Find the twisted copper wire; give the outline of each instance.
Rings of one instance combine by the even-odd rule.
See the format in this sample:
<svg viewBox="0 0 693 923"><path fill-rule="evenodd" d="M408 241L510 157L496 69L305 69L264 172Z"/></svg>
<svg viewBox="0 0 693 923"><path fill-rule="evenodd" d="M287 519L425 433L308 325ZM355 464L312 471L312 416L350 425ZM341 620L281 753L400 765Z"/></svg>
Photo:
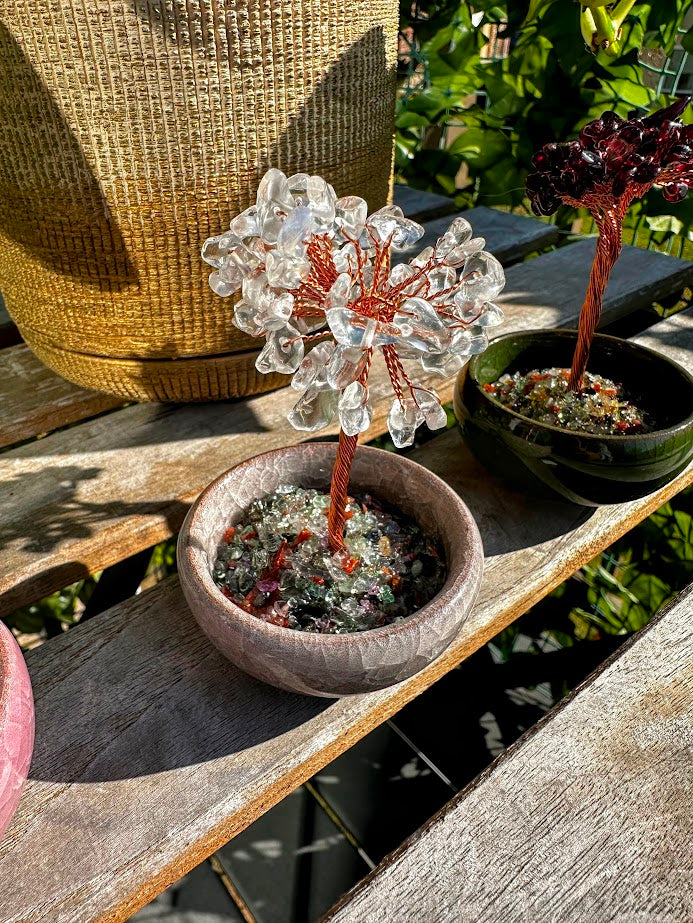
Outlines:
<svg viewBox="0 0 693 923"><path fill-rule="evenodd" d="M338 452L332 474L330 493L330 505L328 515L328 531L330 551L334 554L344 548L344 529L346 518L346 511L348 500L348 488L353 460L358 442L358 436L347 436L340 428Z"/></svg>
<svg viewBox="0 0 693 923"><path fill-rule="evenodd" d="M599 235L594 259L591 267L588 287L579 318L577 343L569 376L569 388L576 393L580 391L589 356L592 341L601 316L603 296L612 270L620 254L622 247L622 225L623 217L621 209L607 207L595 216L599 230Z"/></svg>
<svg viewBox="0 0 693 923"><path fill-rule="evenodd" d="M338 451L332 473L330 493L330 505L328 513L328 534L330 551L334 554L344 548L344 531L348 501L348 491L351 469L358 442L358 436L347 436L340 427ZM365 386L369 375L372 353L372 348L368 353L366 364L358 380Z"/></svg>
<svg viewBox="0 0 693 923"><path fill-rule="evenodd" d="M395 394L401 405L403 402L403 393L399 377L398 362L395 349L393 345L382 346L382 351L386 366L391 382Z"/></svg>
<svg viewBox="0 0 693 923"><path fill-rule="evenodd" d="M622 247L623 218L632 201L643 197L655 184L662 185L675 182L684 182L690 187L693 183L693 166L686 164L677 164L661 169L655 180L645 183L631 183L620 197L616 198L606 184L597 185L580 201L565 196L564 202L576 208L587 207L596 221L599 231L597 247L591 270L586 296L581 310L578 327L578 340L569 376L569 388L575 392L580 392L592 341L601 316L603 296L612 270L620 254Z"/></svg>

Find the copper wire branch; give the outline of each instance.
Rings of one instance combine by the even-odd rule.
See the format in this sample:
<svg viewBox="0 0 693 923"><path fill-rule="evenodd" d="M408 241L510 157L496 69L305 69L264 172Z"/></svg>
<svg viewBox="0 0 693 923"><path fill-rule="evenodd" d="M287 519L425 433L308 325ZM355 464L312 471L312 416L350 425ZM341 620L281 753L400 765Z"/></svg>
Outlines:
<svg viewBox="0 0 693 923"><path fill-rule="evenodd" d="M569 387L573 392L580 392L593 338L601 317L603 298L611 272L620 254L622 247L622 213L614 209L606 209L600 217L596 217L599 233L595 255L591 268L588 286L585 298L580 314L578 328L578 337L569 377Z"/></svg>

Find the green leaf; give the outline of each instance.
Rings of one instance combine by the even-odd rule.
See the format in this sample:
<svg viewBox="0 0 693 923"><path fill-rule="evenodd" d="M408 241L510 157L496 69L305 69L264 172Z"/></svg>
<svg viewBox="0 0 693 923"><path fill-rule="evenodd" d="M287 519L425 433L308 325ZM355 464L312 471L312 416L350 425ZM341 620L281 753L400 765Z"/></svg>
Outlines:
<svg viewBox="0 0 693 923"><path fill-rule="evenodd" d="M516 162L514 157L510 156L479 172L478 202L489 207L504 205L516 206L522 203L525 197L525 190L524 186L527 173L526 168Z"/></svg>
<svg viewBox="0 0 693 923"><path fill-rule="evenodd" d="M497 121L499 126L505 124L506 120L521 113L527 104L523 94L523 79L520 75L514 76L497 68L492 69L494 65L480 65L479 70L488 99L486 114L487 120Z"/></svg>
<svg viewBox="0 0 693 923"><path fill-rule="evenodd" d="M667 232L669 234L679 234L684 227L684 223L672 215L645 216L645 224L653 231Z"/></svg>
<svg viewBox="0 0 693 923"><path fill-rule="evenodd" d="M411 111L405 111L396 117L396 124L397 128L402 129L414 127L428 127L431 123L429 119L424 114Z"/></svg>
<svg viewBox="0 0 693 923"><path fill-rule="evenodd" d="M500 130L477 128L470 128L465 130L453 141L448 150L451 154L458 155L468 164L471 169L478 170L486 169L501 159L508 156L510 152L510 141Z"/></svg>
<svg viewBox="0 0 693 923"><path fill-rule="evenodd" d="M654 573L637 573L629 586L629 590L638 600L638 604L651 616L672 596L672 588ZM627 616L629 607L626 607Z"/></svg>
<svg viewBox="0 0 693 923"><path fill-rule="evenodd" d="M685 35L681 38L680 43L685 51L689 54L693 55L693 27L691 27Z"/></svg>
<svg viewBox="0 0 693 923"><path fill-rule="evenodd" d="M537 17L539 13L551 4L554 0L530 0L529 6L523 25L525 25L531 20Z"/></svg>

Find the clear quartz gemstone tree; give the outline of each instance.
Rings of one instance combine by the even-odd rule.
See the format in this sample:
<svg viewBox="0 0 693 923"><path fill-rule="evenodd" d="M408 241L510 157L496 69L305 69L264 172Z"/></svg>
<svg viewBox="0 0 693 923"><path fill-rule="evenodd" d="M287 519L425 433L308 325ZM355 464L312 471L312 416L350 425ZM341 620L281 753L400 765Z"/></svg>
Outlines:
<svg viewBox="0 0 693 923"><path fill-rule="evenodd" d="M464 218L456 218L438 241L405 263L393 267L393 253L411 248L425 231L395 206L386 206L368 217L366 201L353 195L340 198L321 177L298 174L287 178L280 170L270 169L259 185L256 204L231 221L231 229L205 241L201 257L214 268L209 285L224 298L242 289L242 299L235 307L233 322L242 331L267 340L255 363L261 372L293 373L292 387L302 395L288 417L295 428L311 433L330 424L336 415L340 424L339 448L332 476L328 519L330 550L342 550L350 472L359 434L368 429L372 415L367 381L374 352L381 351L395 397L388 416L388 429L397 448L413 444L417 427L424 422L433 429L445 426L446 416L435 391L416 381L406 363L417 362L424 373L449 377L487 345L486 329L502 322L502 310L493 302L505 284L502 269Z"/></svg>

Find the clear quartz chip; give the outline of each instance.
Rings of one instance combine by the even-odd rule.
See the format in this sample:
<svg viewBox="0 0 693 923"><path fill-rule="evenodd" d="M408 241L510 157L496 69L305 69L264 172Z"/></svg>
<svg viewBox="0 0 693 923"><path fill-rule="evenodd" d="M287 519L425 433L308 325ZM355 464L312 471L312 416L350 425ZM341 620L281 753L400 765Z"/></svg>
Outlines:
<svg viewBox="0 0 693 923"><path fill-rule="evenodd" d="M341 428L347 436L354 436L368 429L372 418L372 410L368 401L368 389L359 381L354 381L343 391L339 399L338 408L339 419Z"/></svg>
<svg viewBox="0 0 693 923"><path fill-rule="evenodd" d="M287 181L288 187L297 205L305 205L308 203L307 190L308 181L310 178L309 174L303 173L297 173L289 177Z"/></svg>
<svg viewBox="0 0 693 923"><path fill-rule="evenodd" d="M275 168L271 168L265 174L259 184L257 192L256 202L259 215L269 208L276 207L288 213L296 204L290 190L287 178L283 172Z"/></svg>
<svg viewBox="0 0 693 923"><path fill-rule="evenodd" d="M432 250L435 254L436 258L441 259L445 257L455 249L458 245L455 235L448 231L447 231L437 239L435 246Z"/></svg>
<svg viewBox="0 0 693 923"><path fill-rule="evenodd" d="M444 291L449 292L454 286L457 280L457 272L451 267L445 266L441 266L427 273L428 291L429 297Z"/></svg>
<svg viewBox="0 0 693 923"><path fill-rule="evenodd" d="M365 200L358 196L346 196L337 200L335 204L335 222L339 228L345 231L351 236L358 236L363 228L367 218L367 204Z"/></svg>
<svg viewBox="0 0 693 923"><path fill-rule="evenodd" d="M487 302L484 306L478 321L478 325L484 328L494 327L502 323L504 318L504 313L500 306L491 302Z"/></svg>
<svg viewBox="0 0 693 923"><path fill-rule="evenodd" d="M450 354L460 356L466 359L473 355L479 354L487 348L488 344L488 337L484 330L477 324L466 329L460 329L455 331L453 335L450 350Z"/></svg>
<svg viewBox="0 0 693 923"><path fill-rule="evenodd" d="M232 246L223 261L224 268L228 270L234 265L243 279L256 273L261 264L261 257L238 239Z"/></svg>
<svg viewBox="0 0 693 923"><path fill-rule="evenodd" d="M298 206L291 211L282 225L277 238L277 249L287 257L294 258L304 258L307 242L312 234L314 226L313 219L310 209L305 206Z"/></svg>
<svg viewBox="0 0 693 923"><path fill-rule="evenodd" d="M223 259L227 256L229 249L236 237L230 234L223 234L218 236L208 238L203 245L201 253L203 260L214 267L219 268L222 264Z"/></svg>
<svg viewBox="0 0 693 923"><path fill-rule="evenodd" d="M399 263L392 268L389 275L388 284L392 287L396 287L407 281L409 279L416 274L416 270L410 263Z"/></svg>
<svg viewBox="0 0 693 923"><path fill-rule="evenodd" d="M280 329L268 331L266 344L258 356L255 364L258 371L264 374L275 372L283 374L289 374L295 372L303 359L304 351L304 345L299 333L295 328L290 325L286 325Z"/></svg>
<svg viewBox="0 0 693 923"><path fill-rule="evenodd" d="M418 268L424 267L433 256L434 254L434 248L429 246L425 248L415 257L409 261L409 265Z"/></svg>
<svg viewBox="0 0 693 923"><path fill-rule="evenodd" d="M295 207L296 203L289 189L287 177L280 171L273 168L265 174L259 185L257 195L257 218L261 238L265 244L275 244L284 221L287 216Z"/></svg>
<svg viewBox="0 0 693 923"><path fill-rule="evenodd" d="M454 219L449 226L448 231L455 238L457 245L463 244L472 238L473 231L470 223L463 217L461 216Z"/></svg>
<svg viewBox="0 0 693 923"><path fill-rule="evenodd" d="M466 301L478 301L483 302L490 301L502 291L505 283L505 277L503 269L498 260L490 253L482 251L469 257L466 261L461 273L461 281L458 287L458 297Z"/></svg>
<svg viewBox="0 0 693 923"><path fill-rule="evenodd" d="M278 329L284 327L292 318L294 299L293 295L289 292L271 292L261 316L261 320L267 329Z"/></svg>
<svg viewBox="0 0 693 923"><path fill-rule="evenodd" d="M352 277L347 273L343 272L336 279L328 293L327 298L330 307L335 308L344 308L348 304L352 286Z"/></svg>
<svg viewBox="0 0 693 923"><path fill-rule="evenodd" d="M396 206L386 206L369 216L365 226L382 242L390 241L393 250L404 250L414 245L424 235L424 228L419 224L404 217L401 209Z"/></svg>
<svg viewBox="0 0 693 923"><path fill-rule="evenodd" d="M331 422L337 411L339 396L338 392L331 390L320 390L315 387L310 387L300 398L288 416L289 421L295 429L311 432L321 429Z"/></svg>
<svg viewBox="0 0 693 923"><path fill-rule="evenodd" d="M366 365L368 357L367 351L360 348L338 345L332 354L327 369L327 381L331 388L342 390L360 377Z"/></svg>
<svg viewBox="0 0 693 923"><path fill-rule="evenodd" d="M326 341L318 344L307 353L293 377L291 383L292 388L298 391L305 391L312 386L320 390L324 390L330 387L327 381L327 375L328 365L335 350L334 342Z"/></svg>
<svg viewBox="0 0 693 923"><path fill-rule="evenodd" d="M373 346L389 345L396 342L401 333L399 329L393 325L382 322L378 322L373 318L366 318L362 315L348 308L333 308L326 311L327 322L337 343L344 346L358 347L362 349L367 349Z"/></svg>
<svg viewBox="0 0 693 923"><path fill-rule="evenodd" d="M448 378L456 374L463 368L467 361L467 357L457 354L446 353L442 354L426 354L421 356L420 363L424 371L431 373L437 374L443 377Z"/></svg>
<svg viewBox="0 0 693 923"><path fill-rule="evenodd" d="M211 289L218 295L222 297L227 297L236 292L239 288L239 284L225 281L222 277L221 272L218 270L211 273L209 277L209 284Z"/></svg>
<svg viewBox="0 0 693 923"><path fill-rule="evenodd" d="M234 315L233 322L235 326L242 331L252 336L258 336L264 333L264 327L258 318L258 313L255 308L242 298L234 307Z"/></svg>
<svg viewBox="0 0 693 923"><path fill-rule="evenodd" d="M397 448L403 448L413 444L417 427L424 419L423 414L412 398L406 398L400 403L399 399L395 399L388 414L387 423L392 440Z"/></svg>
<svg viewBox="0 0 693 923"><path fill-rule="evenodd" d="M441 404L438 396L435 392L420 388L414 386L413 391L413 397L417 403L427 425L432 430L442 428L447 425L447 415Z"/></svg>
<svg viewBox="0 0 693 923"><path fill-rule="evenodd" d="M253 205L233 219L230 226L232 231L240 238L244 238L254 236L259 236L260 230L257 214L257 206Z"/></svg>
<svg viewBox="0 0 693 923"><path fill-rule="evenodd" d="M335 217L335 210L336 196L333 188L321 176L309 176L306 190L310 209L317 225L326 229L333 224Z"/></svg>
<svg viewBox="0 0 693 923"><path fill-rule="evenodd" d="M409 347L425 352L442 352L449 343L449 335L446 327L434 308L422 298L412 297L403 302L399 310L393 317L393 325L400 328L402 337Z"/></svg>
<svg viewBox="0 0 693 923"><path fill-rule="evenodd" d="M340 248L332 252L333 259L337 273L354 272L358 264L354 243L348 242Z"/></svg>
<svg viewBox="0 0 693 923"><path fill-rule="evenodd" d="M268 252L266 259L266 267L267 277L270 285L290 290L298 288L303 280L310 274L311 267L310 262L306 259L285 256L277 250Z"/></svg>

